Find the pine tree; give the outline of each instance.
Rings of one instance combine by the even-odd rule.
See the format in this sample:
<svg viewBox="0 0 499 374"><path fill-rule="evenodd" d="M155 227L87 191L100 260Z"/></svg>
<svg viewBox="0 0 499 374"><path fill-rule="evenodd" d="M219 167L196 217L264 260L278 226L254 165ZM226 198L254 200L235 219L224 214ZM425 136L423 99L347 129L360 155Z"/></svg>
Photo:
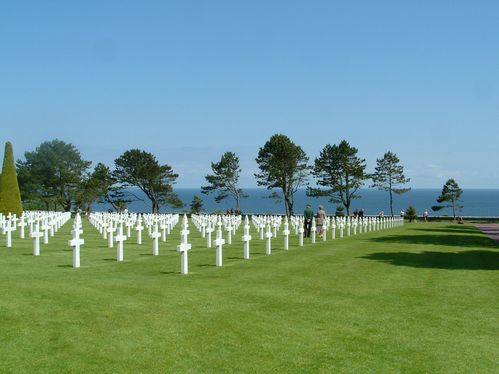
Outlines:
<svg viewBox="0 0 499 374"><path fill-rule="evenodd" d="M12 145L9 141L5 145L5 150L2 171L2 176L0 179L0 212L4 214L12 213L18 216L22 214L23 210L17 176Z"/></svg>
<svg viewBox="0 0 499 374"><path fill-rule="evenodd" d="M371 177L373 181L373 185L371 186L381 190L389 192L389 200L391 216L394 217L393 208L393 194L401 194L410 191L410 188L402 188L401 186L411 181L410 179L405 177L402 164L401 166L398 157L393 152L385 152L383 159L377 159L377 165L375 168L375 172Z"/></svg>
<svg viewBox="0 0 499 374"><path fill-rule="evenodd" d="M437 205L432 207L432 210L437 211L446 208L452 208L454 220L456 219L456 212L460 212L463 207L461 197L463 191L454 179L449 179L443 187L441 194L437 199L437 203L450 203L446 205Z"/></svg>

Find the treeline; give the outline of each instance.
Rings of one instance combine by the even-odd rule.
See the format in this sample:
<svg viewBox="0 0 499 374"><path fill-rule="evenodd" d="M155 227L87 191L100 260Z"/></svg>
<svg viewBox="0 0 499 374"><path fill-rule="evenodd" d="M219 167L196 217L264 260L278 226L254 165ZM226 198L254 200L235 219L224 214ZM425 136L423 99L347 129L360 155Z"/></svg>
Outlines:
<svg viewBox="0 0 499 374"><path fill-rule="evenodd" d="M130 186L141 190L150 201L153 212L159 212L161 206L182 207L183 203L173 189L178 177L170 165L160 163L153 154L139 149L127 150L115 160L113 169L99 162L92 170L90 161L84 160L75 145L56 139L41 143L35 150L24 153L24 160L18 160L16 164L18 180L23 204L26 209L44 209L69 211L78 208L84 210L96 202L109 203L117 212L125 209L130 202L139 199L131 191ZM259 150L256 159L259 169L255 176L258 185L280 193L273 192L269 197L283 200L287 215L294 214L294 194L300 188L307 188L307 194L314 197L325 196L333 203L342 205L349 215L352 200L360 198L358 191L368 180L372 180L371 186L388 192L391 212L393 216L393 196L411 190L403 186L410 181L404 174L403 167L394 152L386 152L383 157L377 160L377 165L373 173L366 173L366 161L358 156L358 150L344 140L337 144L328 144L321 151L319 156L311 163L302 148L285 135L275 133ZM227 198L233 198L238 210L240 206L240 200L247 196L239 186L240 166L238 156L232 152L225 152L218 161L211 163L211 174L205 175L206 185L201 187L202 193L215 195L215 201L219 202ZM190 208L200 209L200 199L196 196ZM315 180L316 186L310 186L311 180Z"/></svg>

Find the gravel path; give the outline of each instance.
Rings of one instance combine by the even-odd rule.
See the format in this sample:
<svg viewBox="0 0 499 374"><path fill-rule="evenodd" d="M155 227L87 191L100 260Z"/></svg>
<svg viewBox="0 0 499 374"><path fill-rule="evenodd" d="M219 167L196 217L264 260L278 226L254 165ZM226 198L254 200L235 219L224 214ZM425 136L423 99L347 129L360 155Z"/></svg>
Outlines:
<svg viewBox="0 0 499 374"><path fill-rule="evenodd" d="M492 239L498 243L499 243L499 224L474 224L474 226L481 230L483 232Z"/></svg>

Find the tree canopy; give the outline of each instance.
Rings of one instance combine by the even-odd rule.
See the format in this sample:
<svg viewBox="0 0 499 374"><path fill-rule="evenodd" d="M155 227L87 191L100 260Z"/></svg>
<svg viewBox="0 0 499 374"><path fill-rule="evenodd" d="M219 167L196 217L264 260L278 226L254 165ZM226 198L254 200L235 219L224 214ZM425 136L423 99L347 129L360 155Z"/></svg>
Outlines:
<svg viewBox="0 0 499 374"><path fill-rule="evenodd" d="M400 161L396 155L390 151L385 153L382 159L377 159L377 164L375 168L375 172L371 175L373 182L372 187L389 192L389 198L390 210L392 217L394 216L393 207L393 194L401 194L410 191L410 188L403 188L401 186L411 181L410 179L405 177L404 172L404 167L400 165Z"/></svg>
<svg viewBox="0 0 499 374"><path fill-rule="evenodd" d="M86 179L91 162L82 159L79 151L70 143L56 139L44 142L33 151L24 153L25 161L18 160L17 165L19 183L23 200L31 208L41 208L57 210L59 206L65 211L70 211L72 206L80 199L82 191L82 181Z"/></svg>
<svg viewBox="0 0 499 374"><path fill-rule="evenodd" d="M240 199L247 196L240 187L238 187L239 176L241 171L239 163L239 158L232 152L225 152L222 156L219 162L211 163L213 174L208 174L205 178L209 185L201 187L202 192L206 194L212 193L216 193L215 200L217 203L230 196L234 198L236 205L236 210L240 210Z"/></svg>
<svg viewBox="0 0 499 374"><path fill-rule="evenodd" d="M255 174L258 186L266 186L268 190L276 188L281 189L285 204L285 210L287 215L293 215L294 194L300 186L304 186L308 184L307 180L310 170L308 163L308 158L302 148L291 141L287 136L280 134L274 134L259 150L258 156L256 159L260 172ZM276 197L276 194L272 194L271 197Z"/></svg>
<svg viewBox="0 0 499 374"><path fill-rule="evenodd" d="M114 176L118 182L126 186L133 186L137 187L144 192L151 202L153 213L158 213L162 204L167 204L173 207L182 207L183 203L173 191L173 185L178 177L169 165L161 165L151 153L137 149L132 149L124 152L120 157L115 160L115 167Z"/></svg>
<svg viewBox="0 0 499 374"><path fill-rule="evenodd" d="M329 197L332 203L339 203L343 204L347 211L347 215L350 215L350 207L353 199L360 198L357 192L367 178L365 171L366 165L365 160L357 156L358 149L351 146L346 140L342 140L338 145L326 145L322 150L318 158L314 160L313 174L317 179L317 184L325 188L309 188L307 192L309 196L319 197L324 196Z"/></svg>

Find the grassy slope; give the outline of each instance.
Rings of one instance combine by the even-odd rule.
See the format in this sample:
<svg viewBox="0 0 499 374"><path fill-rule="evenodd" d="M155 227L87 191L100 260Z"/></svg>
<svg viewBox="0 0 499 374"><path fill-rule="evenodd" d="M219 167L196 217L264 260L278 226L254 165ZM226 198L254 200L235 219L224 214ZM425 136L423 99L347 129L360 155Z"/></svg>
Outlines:
<svg viewBox="0 0 499 374"><path fill-rule="evenodd" d="M70 227L66 225L47 246L42 245L40 258L32 257L31 240L15 239L11 250L0 244L0 372L167 372L259 372L270 371L293 372L462 372L492 372L497 369L499 353L497 338L499 334L499 247L472 227L449 224L419 223L391 230L298 247L293 245L288 252L282 251L282 237L274 242L272 256L265 256L264 241L252 240L252 260L242 260L241 228L231 246L224 247L224 268L215 268L215 249L205 249L204 241L192 225L190 241L194 248L189 254L190 275L180 276L180 255L175 251L180 225L166 243L160 243L160 257L153 257L151 240L145 238L143 246L135 246L135 236L125 243L125 263L115 262L115 251L86 223L80 269L71 269L71 250L67 245Z"/></svg>

